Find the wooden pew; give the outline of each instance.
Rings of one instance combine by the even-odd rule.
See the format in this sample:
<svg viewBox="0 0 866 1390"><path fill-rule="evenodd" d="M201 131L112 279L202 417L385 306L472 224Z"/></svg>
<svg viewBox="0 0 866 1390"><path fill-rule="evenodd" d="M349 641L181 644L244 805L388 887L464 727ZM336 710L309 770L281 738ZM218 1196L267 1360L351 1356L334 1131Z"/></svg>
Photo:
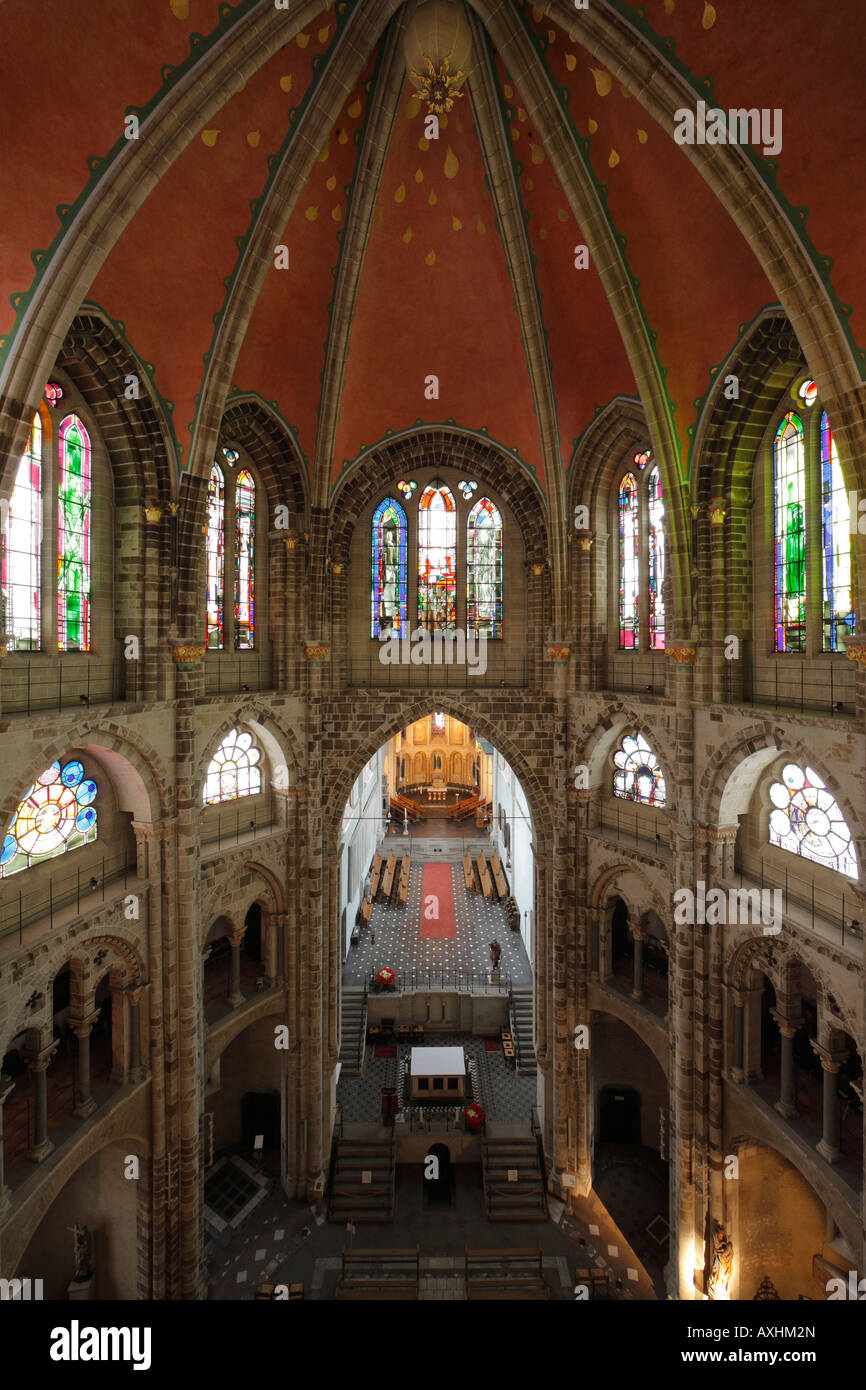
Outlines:
<svg viewBox="0 0 866 1390"><path fill-rule="evenodd" d="M494 897L493 886L489 870L486 859L483 853L479 853L476 860L477 867L483 893L486 901L492 902Z"/></svg>
<svg viewBox="0 0 866 1390"><path fill-rule="evenodd" d="M495 852L491 860L492 873L499 901L504 901L508 896L508 884L500 859L498 852Z"/></svg>
<svg viewBox="0 0 866 1390"><path fill-rule="evenodd" d="M378 892L382 867L382 858L380 853L376 852L374 856L372 868L371 878L370 897L371 901L376 899Z"/></svg>
<svg viewBox="0 0 866 1390"><path fill-rule="evenodd" d="M381 894L385 901L389 901L392 890L396 865L396 856L393 850L389 855L381 883Z"/></svg>
<svg viewBox="0 0 866 1390"><path fill-rule="evenodd" d="M360 917L364 926L368 925L372 916L372 900L365 897L362 902L360 912Z"/></svg>
<svg viewBox="0 0 866 1390"><path fill-rule="evenodd" d="M477 891L477 887L474 868L470 853L467 849L462 861L467 892L473 894Z"/></svg>
<svg viewBox="0 0 866 1390"><path fill-rule="evenodd" d="M407 899L410 877L410 871L411 863L410 854L407 852L402 856L398 890L397 894L399 906L405 906Z"/></svg>

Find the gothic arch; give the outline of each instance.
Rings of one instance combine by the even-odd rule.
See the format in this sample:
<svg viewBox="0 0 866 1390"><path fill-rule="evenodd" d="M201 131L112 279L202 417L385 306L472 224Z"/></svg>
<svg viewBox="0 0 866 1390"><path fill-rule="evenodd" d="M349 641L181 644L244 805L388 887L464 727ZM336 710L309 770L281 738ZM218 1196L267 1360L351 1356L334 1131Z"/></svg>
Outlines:
<svg viewBox="0 0 866 1390"><path fill-rule="evenodd" d="M623 466L628 454L647 442L648 430L644 410L638 398L617 395L599 411L576 442L568 470L567 517L570 526L574 508L580 504L589 506L592 529L606 529L608 497L619 468ZM663 477L663 486L669 486L669 480Z"/></svg>
<svg viewBox="0 0 866 1390"><path fill-rule="evenodd" d="M606 781L602 779L609 757L621 735L632 731L642 734L659 760L667 788L676 785L674 773L677 766L676 753L668 741L667 730L655 727L624 702L618 700L608 706L608 710L575 750L575 763L588 766L590 773L590 789L608 790Z"/></svg>
<svg viewBox="0 0 866 1390"><path fill-rule="evenodd" d="M269 709L254 702L246 702L224 719L217 730L210 735L201 755L197 760L194 777L195 785L199 790L203 788L208 767L222 741L233 729L246 725L259 738L271 766L269 781L273 782L273 770L282 760L287 768L289 785L296 786L302 779L303 764L297 739L293 732L279 724Z"/></svg>
<svg viewBox="0 0 866 1390"><path fill-rule="evenodd" d="M332 787L322 807L323 823L329 826L330 845L328 853L338 854L342 813L354 781L371 757L396 733L435 711L443 711L458 719L494 745L511 766L525 793L532 818L535 845L553 844L554 823L551 790L528 765L525 755L510 736L501 731L494 719L480 712L474 702L465 702L446 691L433 695L421 694L413 701L396 704L374 734L368 734L350 753L343 750L333 755L335 764L330 774L326 768L324 780Z"/></svg>
<svg viewBox="0 0 866 1390"><path fill-rule="evenodd" d="M589 893L588 902L591 907L607 911L612 905L613 898L618 897L625 903L629 913L629 920L636 924L643 914L644 909L639 909L628 900L628 895L617 886L616 880L621 873L630 873L636 875L644 885L647 901L665 926L665 917L670 915L670 905L661 896L653 884L643 872L640 863L623 861L615 865L603 868L597 877Z"/></svg>
<svg viewBox="0 0 866 1390"><path fill-rule="evenodd" d="M274 408L252 393L241 393L232 396L226 404L219 429L218 448L239 443L247 452L266 489L272 514L275 506L281 504L288 506L294 530L307 530L310 487L307 465L294 433Z"/></svg>

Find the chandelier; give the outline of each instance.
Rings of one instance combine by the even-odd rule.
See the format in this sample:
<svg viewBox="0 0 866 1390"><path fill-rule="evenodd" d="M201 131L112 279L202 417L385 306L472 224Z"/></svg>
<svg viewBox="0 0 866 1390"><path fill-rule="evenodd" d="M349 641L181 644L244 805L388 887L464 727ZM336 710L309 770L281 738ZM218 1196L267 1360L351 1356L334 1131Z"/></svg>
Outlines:
<svg viewBox="0 0 866 1390"><path fill-rule="evenodd" d="M452 111L455 99L463 95L460 85L467 74L471 55L471 33L462 7L449 0L418 0L409 20L404 40L404 52L407 68L420 98L427 103L429 113L439 117Z"/></svg>

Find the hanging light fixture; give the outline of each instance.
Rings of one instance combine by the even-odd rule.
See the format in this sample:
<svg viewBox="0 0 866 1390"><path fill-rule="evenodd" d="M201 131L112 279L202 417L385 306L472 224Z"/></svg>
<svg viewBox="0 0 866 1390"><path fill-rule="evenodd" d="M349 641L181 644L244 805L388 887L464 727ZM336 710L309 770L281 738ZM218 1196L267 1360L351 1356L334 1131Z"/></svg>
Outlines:
<svg viewBox="0 0 866 1390"><path fill-rule="evenodd" d="M463 8L449 0L419 0L408 21L404 42L404 51L408 72L418 94L427 104L429 113L441 116L451 111L455 99L463 95L460 85L469 71L472 44L471 33Z"/></svg>

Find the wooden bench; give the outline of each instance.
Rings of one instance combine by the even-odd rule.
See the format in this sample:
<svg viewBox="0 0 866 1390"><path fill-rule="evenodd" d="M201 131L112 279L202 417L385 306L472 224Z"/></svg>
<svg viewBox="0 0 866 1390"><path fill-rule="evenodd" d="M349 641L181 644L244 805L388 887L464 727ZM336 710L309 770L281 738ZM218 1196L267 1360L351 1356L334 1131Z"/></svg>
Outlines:
<svg viewBox="0 0 866 1390"><path fill-rule="evenodd" d="M500 859L498 852L495 852L491 860L492 873L499 901L504 901L508 896L508 884Z"/></svg>
<svg viewBox="0 0 866 1390"><path fill-rule="evenodd" d="M541 1249L525 1249L465 1250L465 1277L468 1300L549 1300L550 1292L543 1278Z"/></svg>
<svg viewBox="0 0 866 1390"><path fill-rule="evenodd" d="M362 901L360 909L360 920L364 926L368 925L372 916L372 901L365 897Z"/></svg>
<svg viewBox="0 0 866 1390"><path fill-rule="evenodd" d="M476 860L476 864L483 893L486 901L492 902L494 897L493 886L486 859L483 853L479 853Z"/></svg>
<svg viewBox="0 0 866 1390"><path fill-rule="evenodd" d="M470 852L467 850L464 855L462 860L466 889L468 893L474 894L477 890L474 867L472 861Z"/></svg>
<svg viewBox="0 0 866 1390"><path fill-rule="evenodd" d="M380 893L386 902L390 899L396 866L396 855L393 850L389 855L384 873L382 877Z"/></svg>
<svg viewBox="0 0 866 1390"><path fill-rule="evenodd" d="M379 885L382 868L382 858L380 852L375 853L372 866L370 896L371 901L375 900L378 892Z"/></svg>
<svg viewBox="0 0 866 1390"><path fill-rule="evenodd" d="M397 894L399 906L405 906L407 900L410 877L410 871L411 863L410 854L407 852L402 856L400 874Z"/></svg>

